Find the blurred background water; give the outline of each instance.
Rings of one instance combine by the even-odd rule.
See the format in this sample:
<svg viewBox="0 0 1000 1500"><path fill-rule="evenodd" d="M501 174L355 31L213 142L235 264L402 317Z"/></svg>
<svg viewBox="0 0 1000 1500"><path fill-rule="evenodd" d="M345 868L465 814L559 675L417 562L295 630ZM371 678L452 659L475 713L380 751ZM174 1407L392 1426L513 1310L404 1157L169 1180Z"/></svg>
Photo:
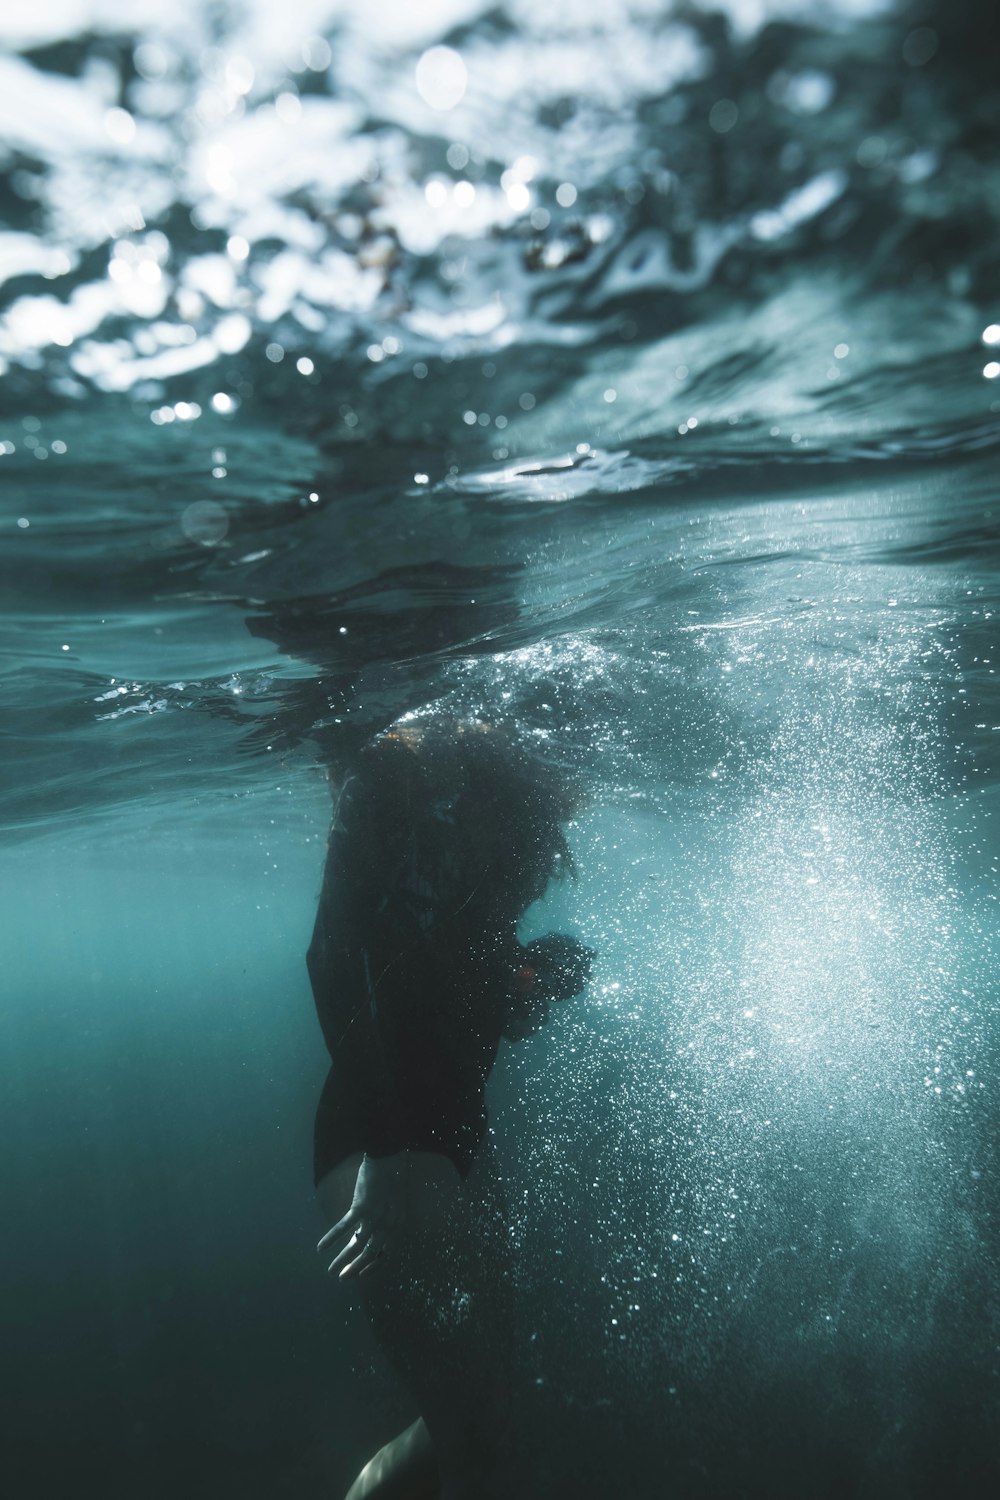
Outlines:
<svg viewBox="0 0 1000 1500"><path fill-rule="evenodd" d="M524 1433L526 1496L881 1497L995 1493L998 1474L996 807L1000 770L996 468L1000 406L1000 101L989 7L974 0L463 1L51 0L34 7L0 3L0 411L3 914L2 1108L4 1497L338 1494L374 1448L413 1415L317 1265L309 1167L312 1108L326 1067L303 967L330 815L323 764L402 711L427 705L514 718L544 753L581 771L591 796L571 835L582 877L532 914L531 927L570 926L601 950L592 989L537 1038L503 1055L493 1082L493 1121L516 1207L535 1426Z"/></svg>

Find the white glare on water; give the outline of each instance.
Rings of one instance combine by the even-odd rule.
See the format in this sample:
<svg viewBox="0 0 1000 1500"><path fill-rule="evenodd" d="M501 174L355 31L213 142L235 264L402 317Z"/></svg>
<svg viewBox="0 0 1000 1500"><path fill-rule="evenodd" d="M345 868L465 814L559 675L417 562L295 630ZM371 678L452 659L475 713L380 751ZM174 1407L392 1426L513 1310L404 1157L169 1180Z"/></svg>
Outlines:
<svg viewBox="0 0 1000 1500"><path fill-rule="evenodd" d="M421 98L434 110L449 111L459 103L465 95L468 78L466 66L462 58L454 49L444 46L434 46L424 52L416 66L416 85Z"/></svg>

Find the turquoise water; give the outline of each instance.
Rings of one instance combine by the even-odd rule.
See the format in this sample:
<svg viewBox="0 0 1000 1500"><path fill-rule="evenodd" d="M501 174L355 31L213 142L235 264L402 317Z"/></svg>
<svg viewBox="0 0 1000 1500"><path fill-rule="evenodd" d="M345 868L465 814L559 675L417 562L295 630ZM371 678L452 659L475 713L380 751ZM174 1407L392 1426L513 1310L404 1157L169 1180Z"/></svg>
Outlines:
<svg viewBox="0 0 1000 1500"><path fill-rule="evenodd" d="M140 7L126 24L97 0L65 0L37 16L1 14L0 441L3 746L2 1265L10 1494L274 1495L341 1492L371 1451L413 1416L314 1258L311 1116L326 1067L304 968L330 814L323 764L402 712L427 705L513 719L546 755L582 773L589 800L570 834L581 876L528 916L530 931L567 926L600 950L590 991L535 1039L503 1053L491 1084L496 1141L515 1207L530 1423L524 1431L525 1495L892 1496L992 1492L997 1478L996 831L1000 705L995 667L1000 309L996 296L998 101L979 7L840 3L521 5Z"/></svg>

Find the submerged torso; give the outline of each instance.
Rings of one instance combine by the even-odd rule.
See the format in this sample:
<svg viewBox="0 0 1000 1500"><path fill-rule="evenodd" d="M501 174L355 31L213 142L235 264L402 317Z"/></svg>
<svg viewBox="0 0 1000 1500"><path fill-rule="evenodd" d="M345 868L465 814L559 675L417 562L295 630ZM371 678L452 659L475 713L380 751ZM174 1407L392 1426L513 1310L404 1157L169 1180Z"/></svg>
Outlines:
<svg viewBox="0 0 1000 1500"><path fill-rule="evenodd" d="M316 1008L332 1063L317 1115L315 1166L317 1179L354 1150L380 1155L407 1148L443 1152L466 1172L485 1131L484 1089L506 1020L511 981L517 966L516 918L497 870L473 837L475 811L467 786L453 784L425 802L394 805L371 776L356 775L344 784L334 818L309 963Z"/></svg>

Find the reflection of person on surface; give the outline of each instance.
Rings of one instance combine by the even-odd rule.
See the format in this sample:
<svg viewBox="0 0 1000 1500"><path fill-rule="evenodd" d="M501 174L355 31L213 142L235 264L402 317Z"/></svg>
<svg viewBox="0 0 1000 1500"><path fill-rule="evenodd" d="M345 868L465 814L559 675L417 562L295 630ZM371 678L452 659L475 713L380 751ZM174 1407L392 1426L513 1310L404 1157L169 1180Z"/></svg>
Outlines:
<svg viewBox="0 0 1000 1500"><path fill-rule="evenodd" d="M421 1419L374 1458L351 1489L350 1498L437 1495L453 1500L501 1494L501 1461L514 1453L510 1229L487 1135L484 1089L502 1037L519 1041L543 1024L550 1002L578 994L588 976L592 952L573 938L552 934L523 946L517 939L517 922L554 876L573 868L562 825L573 813L574 797L560 777L532 761L512 735L483 723L437 717L400 723L365 746L339 793L308 965L318 1012L332 1063L316 1119L315 1170L322 1211L332 1225L319 1247L336 1252L329 1269L354 1282L376 1338L416 1402Z"/></svg>

